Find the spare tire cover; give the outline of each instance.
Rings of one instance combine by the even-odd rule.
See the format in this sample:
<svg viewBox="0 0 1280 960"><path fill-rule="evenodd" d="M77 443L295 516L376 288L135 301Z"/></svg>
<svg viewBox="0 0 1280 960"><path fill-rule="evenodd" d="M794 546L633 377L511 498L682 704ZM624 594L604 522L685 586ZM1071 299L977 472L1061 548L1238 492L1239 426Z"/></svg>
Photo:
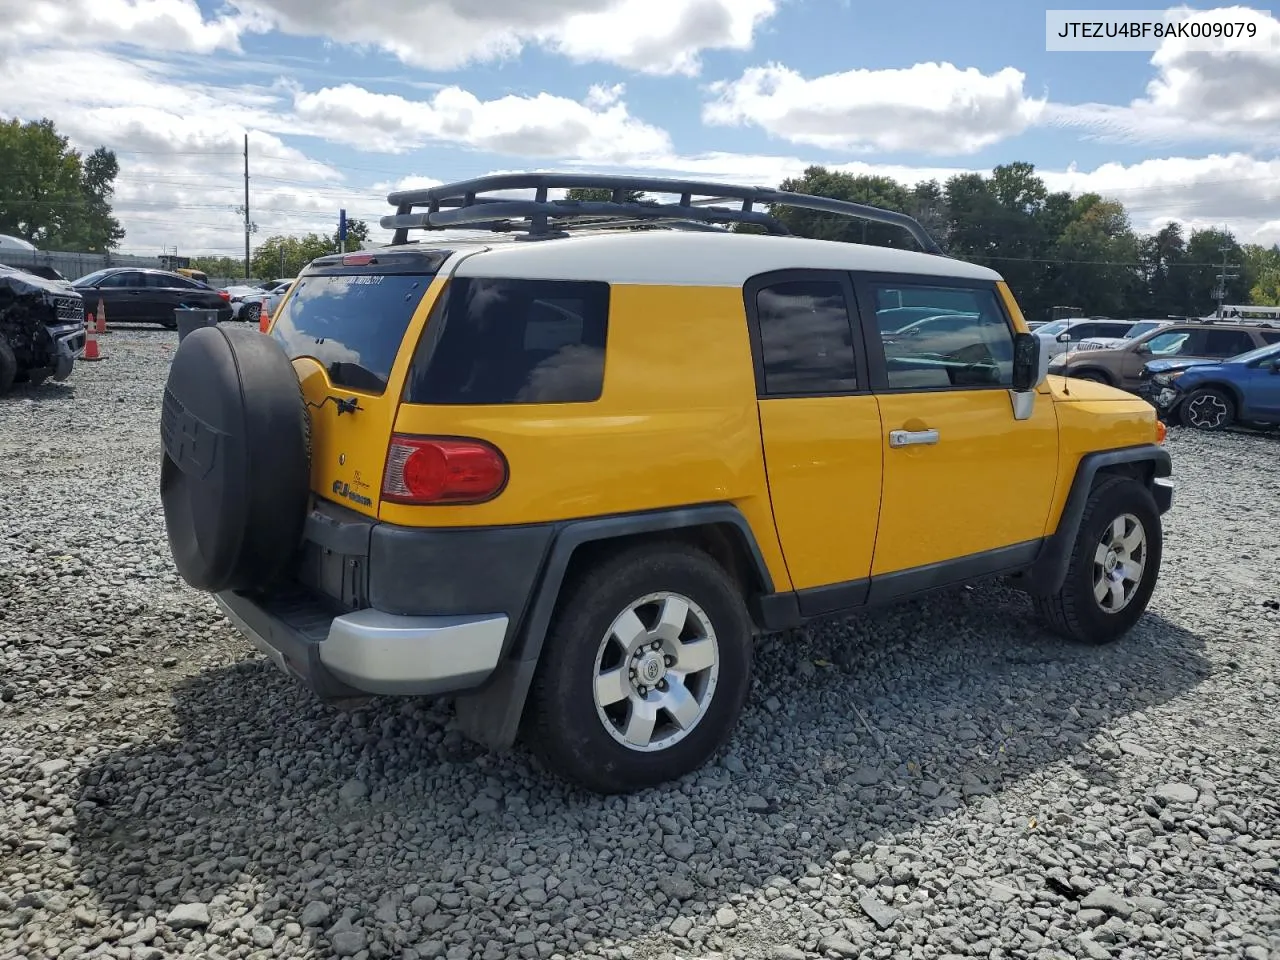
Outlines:
<svg viewBox="0 0 1280 960"><path fill-rule="evenodd" d="M171 365L164 394L161 427L163 449L160 488L170 547L179 573L190 586L210 592L263 589L285 575L296 555L308 507L310 472L310 422L301 388L291 362L274 339L253 329L218 327L199 328L180 342Z"/></svg>

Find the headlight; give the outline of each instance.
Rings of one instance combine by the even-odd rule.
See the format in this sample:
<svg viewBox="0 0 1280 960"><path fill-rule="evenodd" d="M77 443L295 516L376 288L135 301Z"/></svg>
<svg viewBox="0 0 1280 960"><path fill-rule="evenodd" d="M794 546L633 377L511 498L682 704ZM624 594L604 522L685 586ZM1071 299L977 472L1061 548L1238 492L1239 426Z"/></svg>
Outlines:
<svg viewBox="0 0 1280 960"><path fill-rule="evenodd" d="M1181 376L1186 371L1174 371L1157 375L1152 378L1152 383L1157 386L1164 387L1171 386L1175 380Z"/></svg>

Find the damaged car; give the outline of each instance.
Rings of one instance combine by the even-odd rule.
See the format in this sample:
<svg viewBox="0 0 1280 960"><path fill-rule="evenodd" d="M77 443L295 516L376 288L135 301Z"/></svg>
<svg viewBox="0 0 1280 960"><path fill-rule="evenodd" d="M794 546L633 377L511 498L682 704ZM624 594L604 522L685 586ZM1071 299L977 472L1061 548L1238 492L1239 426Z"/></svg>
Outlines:
<svg viewBox="0 0 1280 960"><path fill-rule="evenodd" d="M70 375L77 357L82 355L86 343L85 308L81 294L55 282L15 268L0 265L0 394L7 392L14 382L30 382L37 385L49 378L60 381Z"/></svg>

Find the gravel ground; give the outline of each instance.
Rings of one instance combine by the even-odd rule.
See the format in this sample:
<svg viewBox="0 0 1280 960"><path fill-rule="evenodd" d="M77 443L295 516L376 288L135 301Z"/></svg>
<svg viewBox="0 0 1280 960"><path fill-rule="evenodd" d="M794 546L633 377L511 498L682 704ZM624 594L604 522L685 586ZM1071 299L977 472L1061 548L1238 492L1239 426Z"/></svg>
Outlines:
<svg viewBox="0 0 1280 960"><path fill-rule="evenodd" d="M0 540L0 957L221 957L524 958L1085 957L1280 957L1280 583L1280 444L1274 436L1171 434L1178 483L1162 582L1148 615L1127 642L1104 650L1072 648L1039 631L1023 598L1001 587L980 587L763 643L756 688L730 755L671 789L608 800L569 791L531 766L524 752L494 758L460 739L444 706L390 701L351 714L317 706L249 649L207 599L172 574L157 494L158 404L175 333L116 330L101 339L107 360L78 366L71 381L0 397L0 478L5 494Z"/></svg>

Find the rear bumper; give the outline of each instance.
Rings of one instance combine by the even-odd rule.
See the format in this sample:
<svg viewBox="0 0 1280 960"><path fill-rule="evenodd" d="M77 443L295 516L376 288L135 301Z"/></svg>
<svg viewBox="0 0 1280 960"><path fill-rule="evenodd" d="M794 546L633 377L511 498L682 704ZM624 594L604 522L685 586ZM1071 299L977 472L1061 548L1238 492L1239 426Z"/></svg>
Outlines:
<svg viewBox="0 0 1280 960"><path fill-rule="evenodd" d="M322 700L371 695L441 695L467 691L483 684L498 665L508 624L506 614L474 616L404 616L368 608L338 615L321 602L301 594L286 598L257 598L234 592L216 594L217 602L232 623L281 670L299 680Z"/></svg>

